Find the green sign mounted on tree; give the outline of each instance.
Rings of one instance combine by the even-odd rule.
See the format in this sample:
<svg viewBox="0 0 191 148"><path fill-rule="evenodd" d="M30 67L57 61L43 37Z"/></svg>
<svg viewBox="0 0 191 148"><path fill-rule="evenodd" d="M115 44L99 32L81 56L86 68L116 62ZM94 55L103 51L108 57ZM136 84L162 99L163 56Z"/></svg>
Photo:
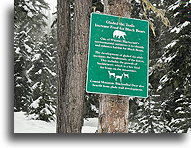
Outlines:
<svg viewBox="0 0 191 148"><path fill-rule="evenodd" d="M148 97L148 81L149 43L149 25L148 21L135 19L131 19L122 17L115 16L96 13L92 13L91 16L90 33L89 48L88 65L87 70L86 91L90 93L95 93L115 95L129 96L144 97Z"/></svg>

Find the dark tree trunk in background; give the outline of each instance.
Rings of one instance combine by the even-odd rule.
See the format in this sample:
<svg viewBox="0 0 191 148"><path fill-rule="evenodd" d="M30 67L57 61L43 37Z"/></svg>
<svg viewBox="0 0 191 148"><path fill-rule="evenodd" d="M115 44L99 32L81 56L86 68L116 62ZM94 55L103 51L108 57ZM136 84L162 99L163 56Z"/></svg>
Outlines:
<svg viewBox="0 0 191 148"><path fill-rule="evenodd" d="M58 79L59 84L58 89L58 99L57 122L57 133L80 133L83 123L83 116L85 89L86 70L87 64L88 41L89 37L89 22L91 9L91 5L92 1L90 0L74 0L74 13L73 22L70 17L71 15L70 0L58 0L58 60Z"/></svg>
<svg viewBox="0 0 191 148"><path fill-rule="evenodd" d="M99 123L98 132L101 133L127 133L128 131L128 125L129 105L129 99L130 98L121 96L105 95L101 95L100 101L99 114ZM106 14L108 14L120 16L125 17L130 17L131 11L131 0L104 0L104 6L105 4L104 10Z"/></svg>
<svg viewBox="0 0 191 148"><path fill-rule="evenodd" d="M58 43L57 47L58 55L58 100L57 105L58 103L57 110L57 133L66 132L66 124L64 120L66 119L66 111L64 110L66 101L65 96L65 89L66 71L67 67L66 62L66 58L69 50L70 32L70 24L71 26L70 17L70 9L69 4L70 6L70 0L64 0L66 1L58 0L57 11L58 22L57 27L57 35Z"/></svg>

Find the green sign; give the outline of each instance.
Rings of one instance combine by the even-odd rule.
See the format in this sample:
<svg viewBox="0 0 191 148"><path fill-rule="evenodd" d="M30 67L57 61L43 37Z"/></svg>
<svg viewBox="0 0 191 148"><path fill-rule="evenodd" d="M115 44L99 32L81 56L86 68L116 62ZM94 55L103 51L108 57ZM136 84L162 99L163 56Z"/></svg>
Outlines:
<svg viewBox="0 0 191 148"><path fill-rule="evenodd" d="M121 17L96 13L92 13L91 16L90 35L89 48L88 65L87 70L86 91L91 93L95 93L115 95L129 96L144 97L148 97L148 65L149 51L148 53L149 45L149 27L148 21Z"/></svg>

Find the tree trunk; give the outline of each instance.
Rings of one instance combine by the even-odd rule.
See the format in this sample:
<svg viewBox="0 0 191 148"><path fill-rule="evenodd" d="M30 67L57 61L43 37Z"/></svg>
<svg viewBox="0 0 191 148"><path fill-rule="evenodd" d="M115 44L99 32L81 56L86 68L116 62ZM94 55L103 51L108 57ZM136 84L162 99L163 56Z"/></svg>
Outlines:
<svg viewBox="0 0 191 148"><path fill-rule="evenodd" d="M58 92L57 111L57 132L59 133L66 132L66 126L65 121L66 117L66 113L64 113L64 108L67 108L63 105L66 103L65 94L65 89L66 71L67 67L66 62L66 58L69 50L70 32L70 24L71 26L70 17L70 9L69 4L70 6L70 0L64 0L66 1L58 0L58 7L57 12L58 16L57 32L58 48L57 46L58 56Z"/></svg>
<svg viewBox="0 0 191 148"><path fill-rule="evenodd" d="M72 22L71 17L70 0L64 0L66 1L58 0L58 60L58 74L59 78L58 83L59 83L58 90L58 99L57 122L57 133L80 133L83 123L83 110L84 106L85 86L86 69L87 61L88 44L89 30L89 20L91 9L91 0L74 0L74 16Z"/></svg>
<svg viewBox="0 0 191 148"><path fill-rule="evenodd" d="M101 133L127 133L128 131L128 124L129 104L129 99L128 97L120 96L105 95L101 95L100 99L99 114L99 121L98 132ZM126 17L130 17L131 11L131 0L104 0L104 10L106 14L116 15L119 16Z"/></svg>

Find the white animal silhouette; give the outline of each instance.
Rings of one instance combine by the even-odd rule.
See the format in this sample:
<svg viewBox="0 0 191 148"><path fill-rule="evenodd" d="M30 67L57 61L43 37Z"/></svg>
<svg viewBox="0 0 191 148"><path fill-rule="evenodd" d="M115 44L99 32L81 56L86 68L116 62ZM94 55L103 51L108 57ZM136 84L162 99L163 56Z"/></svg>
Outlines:
<svg viewBox="0 0 191 148"><path fill-rule="evenodd" d="M113 33L113 38L116 37L119 39L122 37L124 39L126 38L123 36L126 36L126 33L122 31L119 30L115 30Z"/></svg>
<svg viewBox="0 0 191 148"><path fill-rule="evenodd" d="M129 74L123 73L124 78L129 78Z"/></svg>
<svg viewBox="0 0 191 148"><path fill-rule="evenodd" d="M118 78L120 81L121 83L122 81L123 73L120 77L120 75L116 75L115 80L116 82Z"/></svg>
<svg viewBox="0 0 191 148"><path fill-rule="evenodd" d="M115 73L113 73L109 71L108 70L109 76L110 79L112 75L115 79Z"/></svg>

